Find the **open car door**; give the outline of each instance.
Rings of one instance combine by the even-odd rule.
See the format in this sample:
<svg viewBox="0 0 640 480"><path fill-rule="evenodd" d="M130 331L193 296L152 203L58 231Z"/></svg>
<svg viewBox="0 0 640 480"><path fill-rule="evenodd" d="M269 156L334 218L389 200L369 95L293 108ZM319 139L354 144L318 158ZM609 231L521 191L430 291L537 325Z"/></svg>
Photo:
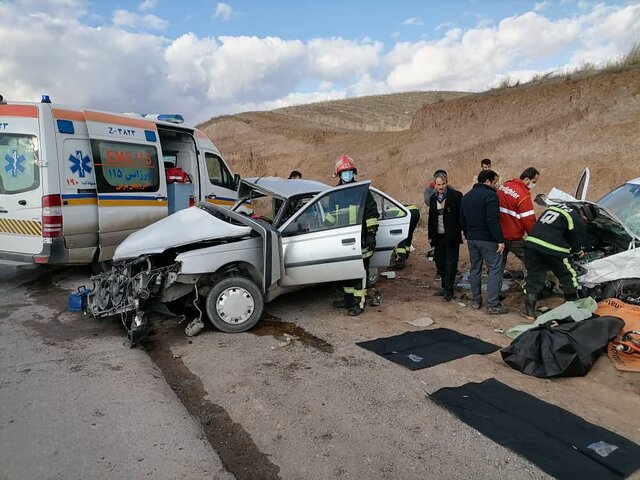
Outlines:
<svg viewBox="0 0 640 480"><path fill-rule="evenodd" d="M587 166L583 171L580 177L576 190L575 198L581 201L585 201L587 193L590 180L590 171Z"/></svg>
<svg viewBox="0 0 640 480"><path fill-rule="evenodd" d="M285 272L280 282L282 286L305 285L355 279L363 277L365 273L362 257L361 234L365 198L369 187L369 182L358 182L339 186L318 194L282 225L282 245Z"/></svg>
<svg viewBox="0 0 640 480"><path fill-rule="evenodd" d="M379 226L376 237L376 245L373 257L370 262L370 268L381 268L388 267L391 263L391 258L394 248L401 242L407 238L411 216L408 210L399 202L373 187L370 189L378 207L379 217Z"/></svg>
<svg viewBox="0 0 640 480"><path fill-rule="evenodd" d="M96 169L96 173L100 252L98 260L103 261L111 258L117 246L130 234L168 215L167 189L163 166L159 162L160 143L156 125L152 122L136 118L91 111L84 111Z"/></svg>

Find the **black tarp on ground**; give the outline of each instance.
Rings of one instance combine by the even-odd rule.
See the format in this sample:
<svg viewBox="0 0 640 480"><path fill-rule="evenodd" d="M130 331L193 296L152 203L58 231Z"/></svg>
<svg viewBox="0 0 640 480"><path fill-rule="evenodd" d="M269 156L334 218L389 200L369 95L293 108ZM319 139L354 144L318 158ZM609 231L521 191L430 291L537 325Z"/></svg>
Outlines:
<svg viewBox="0 0 640 480"><path fill-rule="evenodd" d="M520 335L507 347L501 350L502 359L511 367L526 374L541 378L583 376L589 372L595 362L606 350L609 341L616 337L624 326L624 322L620 318L608 316L594 317L577 322L569 318L555 322L551 321L524 332Z"/></svg>
<svg viewBox="0 0 640 480"><path fill-rule="evenodd" d="M416 370L433 366L470 355L491 353L499 349L499 346L460 333L446 328L408 332L396 336L355 343L361 347L371 351L391 361L404 366L412 370Z"/></svg>
<svg viewBox="0 0 640 480"><path fill-rule="evenodd" d="M447 387L434 392L430 397L437 403L445 407L461 420L494 441L510 449L529 460L547 473L559 479L620 479L629 476L640 467L640 446L621 436L587 421L565 410L536 398L524 392L513 389L494 379L489 379L481 383L469 383L459 387ZM636 420L638 415L631 415Z"/></svg>

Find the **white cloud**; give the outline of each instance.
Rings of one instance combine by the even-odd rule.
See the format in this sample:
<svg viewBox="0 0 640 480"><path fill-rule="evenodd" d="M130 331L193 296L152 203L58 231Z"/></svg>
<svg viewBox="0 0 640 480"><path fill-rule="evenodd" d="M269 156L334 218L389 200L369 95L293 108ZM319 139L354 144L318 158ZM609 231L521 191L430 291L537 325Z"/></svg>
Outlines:
<svg viewBox="0 0 640 480"><path fill-rule="evenodd" d="M216 10L213 18L218 18L224 21L230 20L235 13L231 6L223 2L219 2L216 6Z"/></svg>
<svg viewBox="0 0 640 480"><path fill-rule="evenodd" d="M627 51L640 30L640 7L637 3L621 6L594 5L577 15L554 19L533 11L469 29L442 27L447 29L435 39L406 42L391 41L391 48L372 39L318 38L306 41L273 37L239 36L203 37L190 32L173 39L150 33L166 27L166 22L157 17L120 10L113 13L111 21L102 21L87 9L88 2L78 0L17 0L13 2L0 2L0 44L11 45L0 57L0 92L9 100L39 100L41 93L49 93L56 102L114 111L178 111L185 115L189 123L196 123L220 114L277 107L314 101L411 90L484 90L505 76L522 81L549 69L568 68L587 62L597 63ZM570 59L563 65L549 64L550 57Z"/></svg>
<svg viewBox="0 0 640 480"><path fill-rule="evenodd" d="M138 6L138 10L143 12L151 10L155 8L157 4L157 0L143 0Z"/></svg>
<svg viewBox="0 0 640 480"><path fill-rule="evenodd" d="M540 12L546 10L550 7L550 2L546 0L542 1L534 4L533 12Z"/></svg>
<svg viewBox="0 0 640 480"><path fill-rule="evenodd" d="M142 15L125 10L114 10L112 17L112 21L114 25L118 27L139 28L162 31L167 28L168 22L155 15L150 14Z"/></svg>
<svg viewBox="0 0 640 480"><path fill-rule="evenodd" d="M408 26L422 26L423 22L420 18L416 17L412 17L405 20L404 20L402 24Z"/></svg>
<svg viewBox="0 0 640 480"><path fill-rule="evenodd" d="M452 28L456 26L455 22L443 22L436 26L434 30L437 32L439 32L443 30L447 30Z"/></svg>

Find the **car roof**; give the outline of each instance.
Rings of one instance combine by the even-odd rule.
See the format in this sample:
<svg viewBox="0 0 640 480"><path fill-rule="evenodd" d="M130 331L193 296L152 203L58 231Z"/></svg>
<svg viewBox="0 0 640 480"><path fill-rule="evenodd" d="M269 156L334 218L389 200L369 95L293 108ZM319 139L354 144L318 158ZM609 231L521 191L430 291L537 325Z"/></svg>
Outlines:
<svg viewBox="0 0 640 480"><path fill-rule="evenodd" d="M280 197L287 198L307 194L314 195L332 188L333 187L321 182L311 180L297 179L286 179L278 177L254 177L250 178L244 178L240 181L252 188L272 194Z"/></svg>
<svg viewBox="0 0 640 480"><path fill-rule="evenodd" d="M630 180L626 183L630 183L636 185L640 185L640 177L637 178L632 180Z"/></svg>

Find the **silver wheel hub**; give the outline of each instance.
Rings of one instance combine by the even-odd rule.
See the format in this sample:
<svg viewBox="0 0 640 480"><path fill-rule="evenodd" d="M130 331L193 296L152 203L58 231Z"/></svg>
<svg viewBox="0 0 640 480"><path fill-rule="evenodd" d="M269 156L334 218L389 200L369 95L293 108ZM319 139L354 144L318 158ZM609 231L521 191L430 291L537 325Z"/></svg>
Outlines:
<svg viewBox="0 0 640 480"><path fill-rule="evenodd" d="M219 296L216 303L216 310L218 315L224 322L237 325L246 322L251 316L255 308L255 303L251 294L245 289L238 287L234 287L224 290Z"/></svg>

